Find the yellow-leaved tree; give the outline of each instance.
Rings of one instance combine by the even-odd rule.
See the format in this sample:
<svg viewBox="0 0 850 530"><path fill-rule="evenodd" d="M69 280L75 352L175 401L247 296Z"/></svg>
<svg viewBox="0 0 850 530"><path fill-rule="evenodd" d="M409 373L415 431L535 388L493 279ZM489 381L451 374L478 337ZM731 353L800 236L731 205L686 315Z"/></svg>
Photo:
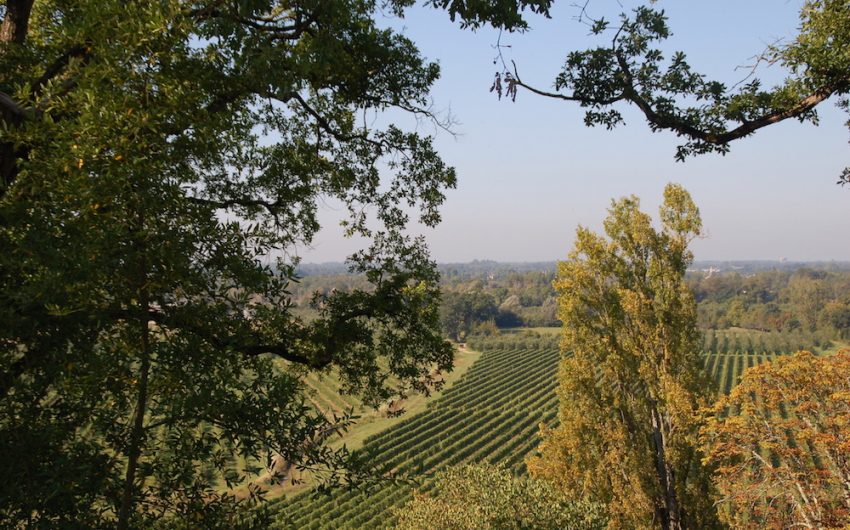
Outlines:
<svg viewBox="0 0 850 530"><path fill-rule="evenodd" d="M716 393L701 367L695 302L683 279L693 256L687 245L702 231L698 209L683 186L667 185L660 211L661 228L656 230L649 215L639 211L639 200L633 196L612 202L604 227L607 238L580 226L569 260L560 263L555 286L559 293L559 317L563 322L562 350L566 353L559 372L559 426L544 432L538 455L528 461L532 475L550 480L567 495L606 505L610 528L710 528L718 526L709 471L703 467L698 449L699 409L707 405Z"/></svg>

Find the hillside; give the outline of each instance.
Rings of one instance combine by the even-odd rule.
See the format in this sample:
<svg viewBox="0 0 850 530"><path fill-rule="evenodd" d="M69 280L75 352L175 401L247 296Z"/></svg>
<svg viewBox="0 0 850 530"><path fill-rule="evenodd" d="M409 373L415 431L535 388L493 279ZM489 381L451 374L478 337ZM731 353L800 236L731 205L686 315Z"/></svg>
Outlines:
<svg viewBox="0 0 850 530"><path fill-rule="evenodd" d="M392 526L392 509L401 506L411 498L414 488L428 492L434 472L446 467L466 462L502 463L518 474L524 473L524 458L536 449L538 424L556 422L557 400L555 390L559 352L545 340L537 342L491 338L480 343L482 355L457 382L424 410L365 440L362 450L369 451L377 464L385 466L399 474L414 477L419 485L378 484L368 490L338 491L328 496L314 496L308 493L273 501L269 508L277 516L276 528L334 529L341 528L379 528ZM746 368L789 352L781 348L771 352L726 351L719 349L706 355L705 364L723 391L728 392Z"/></svg>
<svg viewBox="0 0 850 530"><path fill-rule="evenodd" d="M378 463L388 466L398 473L417 477L426 491L432 473L449 465L472 461L504 462L520 474L524 468L523 458L536 447L537 424L554 420L557 406L554 377L559 357L556 349L528 350L510 347L488 349L461 379L423 412L408 418L397 425L366 440L364 450L371 452ZM387 484L368 491L340 491L329 497L314 497L302 495L291 501L281 500L269 507L280 515L278 528L373 528L387 526L391 521L390 508L402 505L410 498L413 486Z"/></svg>

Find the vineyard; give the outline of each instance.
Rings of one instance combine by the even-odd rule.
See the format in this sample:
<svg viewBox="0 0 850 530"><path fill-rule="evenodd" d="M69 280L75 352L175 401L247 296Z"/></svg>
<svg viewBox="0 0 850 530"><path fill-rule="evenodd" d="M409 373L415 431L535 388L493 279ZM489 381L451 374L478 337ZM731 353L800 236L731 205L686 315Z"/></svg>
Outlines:
<svg viewBox="0 0 850 530"><path fill-rule="evenodd" d="M430 476L440 468L465 462L504 462L518 473L524 472L524 457L536 447L538 423L554 421L556 413L555 377L559 356L557 349L527 350L507 346L487 350L465 375L424 411L365 441L363 450L369 452L380 466L389 468L402 475L416 476L422 479L419 490L427 490ZM281 513L278 528L371 528L387 526L391 523L391 508L403 505L411 497L413 485L386 484L364 491L340 491L329 497L303 494L290 501L282 500L271 506L270 510Z"/></svg>
<svg viewBox="0 0 850 530"><path fill-rule="evenodd" d="M557 367L560 355L551 337L488 337L470 345L484 352L467 372L439 398L430 403L425 411L408 418L388 429L366 439L363 446L378 467L391 470L401 476L414 477L418 483L414 488L428 492L434 472L446 467L469 462L503 463L518 474L524 473L524 460L538 444L538 424L556 422L557 402L555 392ZM412 496L414 484L388 482L367 489L341 490L329 495L316 496L309 493L271 501L268 507L277 518L276 528L323 529L352 528L379 528L392 526L392 509L403 506ZM706 338L705 368L715 377L721 391L728 392L736 383L745 369L791 351L799 346L794 338L780 337L783 346L769 352L756 352L758 341L735 332L717 332ZM323 389L327 399L331 399L329 389ZM746 348L753 342L752 351ZM707 347L714 343L713 351Z"/></svg>
<svg viewBox="0 0 850 530"><path fill-rule="evenodd" d="M751 355L763 352L773 352L787 354L802 350L819 351L829 348L832 344L833 334L827 331L811 332L798 331L770 332L747 329L734 328L725 330L708 330L704 335L703 352L710 354L717 353L743 352Z"/></svg>

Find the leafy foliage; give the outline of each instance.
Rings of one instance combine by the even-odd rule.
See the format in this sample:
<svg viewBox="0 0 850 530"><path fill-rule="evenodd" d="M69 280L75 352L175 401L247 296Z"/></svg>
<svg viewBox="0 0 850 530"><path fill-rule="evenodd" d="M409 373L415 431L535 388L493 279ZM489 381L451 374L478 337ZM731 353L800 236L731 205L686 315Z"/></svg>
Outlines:
<svg viewBox="0 0 850 530"><path fill-rule="evenodd" d="M521 324L519 317L510 309L497 307L493 297L483 292L472 291L461 293L444 293L441 309L441 321L445 334L451 339L461 341L481 327L488 324L501 327L514 327Z"/></svg>
<svg viewBox="0 0 850 530"><path fill-rule="evenodd" d="M373 128L360 119L392 108L436 119L428 110L428 90L440 73L437 65L423 60L411 40L375 25L375 3L367 1L62 1L8 0L0 10L0 249L0 446L4 479L0 525L143 528L171 516L205 527L263 524L237 515L241 505L257 499L238 500L227 491L276 455L292 464L329 469L331 483L355 478L337 473L351 459L345 450L330 451L324 442L345 428L350 418L327 418L305 402L302 376L311 371L337 369L344 389L371 404L412 391L428 391L432 371L451 369L453 349L440 337L438 275L422 240L405 235L410 215L430 227L437 223L444 190L455 185L455 172L436 155L431 139L393 126ZM350 256L350 268L366 277L366 287L315 296L316 319L306 320L293 313L289 290L299 247L308 245L319 228L316 209L322 200L339 201L348 212L346 233L367 237L369 247Z"/></svg>
<svg viewBox="0 0 850 530"><path fill-rule="evenodd" d="M585 501L567 499L547 482L526 478L517 478L503 468L485 465L452 468L440 474L436 480L436 495L418 495L402 510L398 510L399 521L397 527L401 530L476 530L480 529L517 530L530 528L539 529L587 530L603 528L607 525L602 507Z"/></svg>
<svg viewBox="0 0 850 530"><path fill-rule="evenodd" d="M716 525L709 474L700 464L696 438L699 407L707 405L713 393L701 365L695 302L683 279L692 257L686 246L701 230L700 214L685 189L668 184L660 211L662 231L655 231L648 216L640 211L638 198L630 197L614 202L604 223L607 239L580 226L569 261L561 262L555 285L560 294L559 316L563 322L562 349L573 354L562 361L559 376L559 426L544 432L539 456L528 462L532 475L550 480L569 497L581 497L606 505L612 528L708 528Z"/></svg>
<svg viewBox="0 0 850 530"><path fill-rule="evenodd" d="M452 20L459 19L462 27L477 29L487 24L510 31L521 31L528 28L528 24L522 17L523 11L528 10L548 17L549 9L553 0L505 0L498 2L493 2L477 0L427 0L428 4L447 10Z"/></svg>
<svg viewBox="0 0 850 530"><path fill-rule="evenodd" d="M732 87L701 74L691 66L684 52L678 51L665 58L661 43L672 35L663 10L641 5L631 13L622 13L618 21L589 18L586 3L579 18L590 25L592 33L597 36L610 35L610 40L595 48L569 52L562 70L555 78L555 92L539 90L523 82L516 70L497 74L500 97L502 80L508 85L505 90L515 98L518 85L540 95L577 103L586 109L585 124L589 126L603 126L610 129L623 123L623 117L617 106L620 102L634 105L642 112L653 131L669 130L686 140L677 148L676 159L683 160L689 156L712 152L727 153L731 142L750 135L760 129L787 119L817 122L816 106L830 98L837 98L840 106L847 108L846 97L850 89L850 7L844 0L806 0L800 11L800 32L792 42L772 45L760 56L759 61L782 66L790 73L782 84L766 90L756 78ZM838 182L846 182L846 170Z"/></svg>
<svg viewBox="0 0 850 530"><path fill-rule="evenodd" d="M689 284L694 291L698 304L700 326L706 328L741 327L764 331L807 333L815 332L832 337L847 337L850 332L850 296L850 276L846 271L815 269L806 267L788 271L773 270L744 275L735 273L699 277L695 275L689 278Z"/></svg>
<svg viewBox="0 0 850 530"><path fill-rule="evenodd" d="M846 352L828 357L816 357L808 352L801 352L750 368L744 373L741 383L712 407L702 434L705 444L707 461L717 467L716 482L723 496L721 514L728 523L737 528L791 527L820 528L839 528L850 524L850 480L850 433L847 428L850 415L850 353Z"/></svg>

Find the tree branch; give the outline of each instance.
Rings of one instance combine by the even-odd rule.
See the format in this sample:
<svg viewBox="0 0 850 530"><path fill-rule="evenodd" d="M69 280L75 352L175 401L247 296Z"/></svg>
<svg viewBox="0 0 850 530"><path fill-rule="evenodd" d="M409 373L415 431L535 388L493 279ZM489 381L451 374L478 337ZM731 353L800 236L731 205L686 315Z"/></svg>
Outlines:
<svg viewBox="0 0 850 530"><path fill-rule="evenodd" d="M739 127L718 135L707 135L705 141L710 143L723 144L746 136L759 129L786 119L797 117L810 111L816 106L836 93L846 89L848 83L844 82L822 87L809 96L801 100L791 108L781 111L775 111L767 114L755 120L743 122Z"/></svg>
<svg viewBox="0 0 850 530"><path fill-rule="evenodd" d="M75 45L59 57L48 67L40 78L33 84L32 89L34 95L39 95L47 83L61 73L70 63L73 58L80 59L84 62L88 62L91 56L91 50L90 43L83 45Z"/></svg>
<svg viewBox="0 0 850 530"><path fill-rule="evenodd" d="M23 44L26 39L28 32L28 25L34 0L8 0L6 3L6 11L4 19L0 28L0 43L8 43ZM5 45L0 48L0 55L5 51Z"/></svg>
<svg viewBox="0 0 850 530"><path fill-rule="evenodd" d="M625 80L624 95L625 99L635 104L644 114L647 120L658 128L672 130L681 135L689 136L693 138L705 141L709 134L694 127L676 120L659 115L646 100L640 96L634 84L634 79L625 57L619 51L615 51L615 55L619 66Z"/></svg>
<svg viewBox="0 0 850 530"><path fill-rule="evenodd" d="M254 199L246 198L222 200L206 199L194 196L186 197L189 202L198 205L212 207L218 209L226 209L234 206L247 207L261 207L265 209L273 215L277 215L277 210L282 206L279 200L271 202L259 199Z"/></svg>
<svg viewBox="0 0 850 530"><path fill-rule="evenodd" d="M562 94L555 92L550 92L539 89L527 84L521 80L515 62L511 60L513 67L513 83L535 94L545 97L594 105L610 105L626 98L624 94L605 99L596 99L584 98L579 96Z"/></svg>
<svg viewBox="0 0 850 530"><path fill-rule="evenodd" d="M22 107L10 96L4 92L0 91L0 113L4 122L11 124L19 124L24 118L26 114L26 110Z"/></svg>
<svg viewBox="0 0 850 530"><path fill-rule="evenodd" d="M640 96L634 84L634 79L626 60L620 52L616 50L615 54L626 84L623 98L635 104L645 116L648 122L661 129L672 130L681 135L715 145L723 145L735 140L745 137L762 128L789 118L794 118L802 115L810 111L816 106L837 92L844 90L848 87L848 81L843 81L822 87L809 96L804 98L792 107L784 110L777 110L766 114L755 120L742 121L739 127L721 132L710 132L699 129L673 117L663 116L653 109L650 103Z"/></svg>

